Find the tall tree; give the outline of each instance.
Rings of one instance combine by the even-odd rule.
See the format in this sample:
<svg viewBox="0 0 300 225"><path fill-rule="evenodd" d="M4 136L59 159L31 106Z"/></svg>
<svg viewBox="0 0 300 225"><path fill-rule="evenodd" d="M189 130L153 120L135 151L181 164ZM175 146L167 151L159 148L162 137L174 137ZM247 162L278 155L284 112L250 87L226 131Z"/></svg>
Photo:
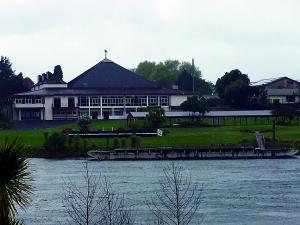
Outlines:
<svg viewBox="0 0 300 225"><path fill-rule="evenodd" d="M56 65L54 68L53 79L58 80L62 80L63 78L63 74L62 69L60 65Z"/></svg>
<svg viewBox="0 0 300 225"><path fill-rule="evenodd" d="M221 98L224 97L226 87L231 83L237 80L241 80L247 86L249 86L250 81L247 74L243 74L242 72L237 69L231 71L226 73L220 78L218 78L218 79L215 86L217 92Z"/></svg>
<svg viewBox="0 0 300 225"><path fill-rule="evenodd" d="M186 71L191 74L198 78L201 78L201 72L199 68L197 67L193 67L191 63L189 62L184 61L180 62L179 60L165 60L165 61L157 63L148 61L146 61L139 63L137 67L134 71L139 74L143 76L149 80L154 81L156 82L162 86L171 88L176 82L180 74L184 71Z"/></svg>
<svg viewBox="0 0 300 225"><path fill-rule="evenodd" d="M8 103L9 102L9 98L14 94L20 92L24 90L23 83L23 76L20 72L17 76L12 68L12 65L8 57L1 56L0 65L0 105L4 103Z"/></svg>
<svg viewBox="0 0 300 225"><path fill-rule="evenodd" d="M176 85L177 83L179 89L185 91L193 91L193 86L194 84L194 88L195 94L200 95L208 94L212 94L213 90L213 84L210 82L208 82L201 78L197 75L192 76L191 73L190 73L185 70L183 70L180 74L176 82Z"/></svg>
<svg viewBox="0 0 300 225"><path fill-rule="evenodd" d="M172 164L164 168L163 172L163 176L159 182L159 189L154 193L150 199L146 200L146 203L150 210L154 215L156 224L181 225L187 225L193 222L196 224L200 224L203 219L201 214L196 217L197 214L202 201L201 195L202 191L202 187L199 186L199 184L193 181L191 175L185 175L183 168L172 163Z"/></svg>
<svg viewBox="0 0 300 225"><path fill-rule="evenodd" d="M147 79L150 80L150 77L152 73L153 73L156 66L156 64L157 63L148 61L144 61L140 63L139 63L137 67L134 71L138 74L141 75Z"/></svg>
<svg viewBox="0 0 300 225"><path fill-rule="evenodd" d="M195 113L199 113L199 116L204 116L205 113L209 111L209 106L207 102L204 100L200 99L199 100L197 96L194 96L190 97L180 105L180 107L183 111L187 111L192 112L195 117Z"/></svg>

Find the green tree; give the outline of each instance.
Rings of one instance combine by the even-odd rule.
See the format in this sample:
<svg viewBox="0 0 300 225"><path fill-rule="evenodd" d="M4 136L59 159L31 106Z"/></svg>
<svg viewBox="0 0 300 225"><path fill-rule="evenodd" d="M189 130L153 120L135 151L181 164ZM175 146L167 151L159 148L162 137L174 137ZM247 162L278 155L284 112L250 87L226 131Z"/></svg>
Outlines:
<svg viewBox="0 0 300 225"><path fill-rule="evenodd" d="M246 85L244 86L249 86L250 82L248 75L244 74L240 71L237 69L229 72L225 73L225 75L218 79L215 86L216 90L219 95L219 97L223 98L226 90L226 87L232 83L238 80L240 80Z"/></svg>
<svg viewBox="0 0 300 225"><path fill-rule="evenodd" d="M148 112L148 114L146 118L150 127L155 129L160 128L163 124L165 120L165 110L163 108L159 107L148 107L144 110Z"/></svg>
<svg viewBox="0 0 300 225"><path fill-rule="evenodd" d="M80 117L78 121L78 125L79 125L81 133L82 132L88 132L89 128L90 125L92 121L91 122L91 117L88 115L84 115Z"/></svg>
<svg viewBox="0 0 300 225"><path fill-rule="evenodd" d="M153 73L156 66L156 64L157 63L148 61L144 61L140 63L139 63L137 67L134 71L138 74L141 75L147 79L150 80L150 77L152 73Z"/></svg>
<svg viewBox="0 0 300 225"><path fill-rule="evenodd" d="M58 80L62 80L63 78L63 74L62 69L60 65L56 65L54 68L53 79Z"/></svg>
<svg viewBox="0 0 300 225"><path fill-rule="evenodd" d="M143 76L147 79L155 82L162 86L171 88L176 82L178 78L180 73L184 71L184 70L195 75L195 77L199 78L200 80L201 76L201 72L199 68L197 67L193 67L191 63L183 61L181 62L178 60L165 60L165 61L157 63L148 61L146 61L139 63L137 67L134 71L139 74Z"/></svg>
<svg viewBox="0 0 300 225"><path fill-rule="evenodd" d="M27 204L29 203L32 192L32 188L31 184L32 178L29 169L28 161L25 155L24 145L17 142L17 139L11 142L10 143L7 139L0 143L0 225L15 224L22 224L17 221L13 218L17 215L17 210L16 205L24 209Z"/></svg>
<svg viewBox="0 0 300 225"><path fill-rule="evenodd" d="M6 105L10 103L10 98L13 94L24 91L23 82L23 76L20 72L17 76L12 68L12 65L8 57L1 56L0 65L0 106Z"/></svg>
<svg viewBox="0 0 300 225"><path fill-rule="evenodd" d="M212 94L213 90L213 84L210 82L208 82L201 78L197 75L193 77L190 72L187 72L187 70L183 70L180 74L176 82L176 85L177 83L179 89L185 91L193 91L193 84L194 86L194 90L195 94L199 95Z"/></svg>
<svg viewBox="0 0 300 225"><path fill-rule="evenodd" d="M194 96L190 97L184 102L180 105L181 109L185 111L188 111L193 113L193 115L194 117L196 113L200 113L199 114L200 117L204 116L205 113L209 111L209 106L205 100L200 99L199 100L197 96Z"/></svg>

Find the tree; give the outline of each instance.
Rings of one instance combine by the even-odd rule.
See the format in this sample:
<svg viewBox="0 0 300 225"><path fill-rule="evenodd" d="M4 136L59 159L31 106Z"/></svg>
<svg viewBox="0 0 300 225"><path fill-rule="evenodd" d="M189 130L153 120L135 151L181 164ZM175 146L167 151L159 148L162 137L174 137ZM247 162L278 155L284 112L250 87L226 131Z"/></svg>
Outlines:
<svg viewBox="0 0 300 225"><path fill-rule="evenodd" d="M63 78L63 74L62 69L60 65L56 65L54 68L53 79L56 80L62 80Z"/></svg>
<svg viewBox="0 0 300 225"><path fill-rule="evenodd" d="M0 65L0 105L6 104L10 103L10 98L13 94L24 91L23 82L23 76L20 72L17 76L12 68L12 65L8 57L1 56Z"/></svg>
<svg viewBox="0 0 300 225"><path fill-rule="evenodd" d="M277 120L281 118L281 122L285 122L287 120L290 124L294 118L299 115L297 111L294 107L290 106L278 105L274 107L276 108L272 110L272 115L276 116L277 118Z"/></svg>
<svg viewBox="0 0 300 225"><path fill-rule="evenodd" d="M89 167L87 162L83 164L83 171L82 173L84 181L82 187L80 187L70 180L67 182L65 182L65 189L63 201L64 205L66 205L66 212L68 216L68 224L85 225L91 225L98 224L99 219L98 218L98 212L99 214L98 205L98 192L100 188L100 182L99 178L94 175Z"/></svg>
<svg viewBox="0 0 300 225"><path fill-rule="evenodd" d="M188 91L193 91L193 84L194 86L194 93L198 95L212 94L213 90L213 84L210 82L208 82L196 75L192 76L191 73L187 72L187 70L183 70L180 74L176 82L177 87L178 85L179 90Z"/></svg>
<svg viewBox="0 0 300 225"><path fill-rule="evenodd" d="M191 96L193 97L188 97L188 99L180 105L180 108L185 111L193 112L193 115L194 117L197 112L199 113L199 116L204 116L205 113L209 111L209 106L205 100L200 99L199 100L197 96Z"/></svg>
<svg viewBox="0 0 300 225"><path fill-rule="evenodd" d="M146 200L146 203L150 210L153 214L156 219L157 224L180 225L189 225L194 218L200 206L201 202L201 194L202 190L197 183L193 183L191 176L184 176L183 168L172 163L172 164L166 167L163 172L164 176L159 182L160 187L159 191L155 192L151 198ZM201 220L197 221L200 222Z"/></svg>
<svg viewBox="0 0 300 225"><path fill-rule="evenodd" d="M172 86L176 84L177 79L180 73L184 71L184 70L190 73L193 73L197 78L201 78L201 72L199 68L197 67L193 67L191 63L183 61L181 62L178 60L167 60L158 63L146 61L139 63L137 67L134 71L139 74L143 76L147 79L155 82L162 86L171 88Z"/></svg>
<svg viewBox="0 0 300 225"><path fill-rule="evenodd" d="M126 206L125 201L124 195L120 195L120 193L116 192L113 187L110 181L105 177L102 180L102 193L99 201L100 209L100 214L99 212L100 220L100 224L107 225L130 225L134 224L134 217L130 208Z"/></svg>
<svg viewBox="0 0 300 225"><path fill-rule="evenodd" d="M34 82L28 77L27 77L23 79L23 85L24 91L30 91L30 89L34 86Z"/></svg>
<svg viewBox="0 0 300 225"><path fill-rule="evenodd" d="M139 63L137 67L134 71L135 72L140 75L144 77L149 80L150 80L150 77L152 73L153 73L156 66L156 64L157 63L148 61L144 61L140 63Z"/></svg>
<svg viewBox="0 0 300 225"><path fill-rule="evenodd" d="M89 128L90 125L92 121L90 116L88 115L82 115L78 120L78 124L80 128L80 131L83 132L88 132Z"/></svg>
<svg viewBox="0 0 300 225"><path fill-rule="evenodd" d="M249 86L250 82L248 75L244 74L240 71L237 69L229 72L225 73L225 75L218 79L215 86L216 90L219 95L220 98L223 98L226 90L226 87L232 83L238 80L240 80L247 86Z"/></svg>
<svg viewBox="0 0 300 225"><path fill-rule="evenodd" d="M32 187L31 183L32 179L29 169L28 161L25 155L24 150L24 145L17 142L17 139L11 142L9 142L7 138L5 141L0 143L0 225L15 224L21 224L13 218L17 213L17 205L23 209L29 203L32 192Z"/></svg>
<svg viewBox="0 0 300 225"><path fill-rule="evenodd" d="M64 205L66 205L66 212L68 216L68 224L85 225L130 225L134 224L134 219L131 208L126 206L124 197L115 191L110 181L105 177L95 176L87 161L83 166L83 176L84 180L82 186L79 186L70 180L65 183L65 189L63 201Z"/></svg>
<svg viewBox="0 0 300 225"><path fill-rule="evenodd" d="M159 107L148 107L144 109L147 110L148 114L146 117L147 120L151 128L156 128L154 129L160 128L163 124L165 120L165 110L163 108Z"/></svg>
<svg viewBox="0 0 300 225"><path fill-rule="evenodd" d="M260 94L263 90L257 87L250 86L250 81L247 75L242 73L238 70L232 70L231 72L227 73L222 77L218 79L215 86L220 98L224 100L228 104L237 108L248 108L246 109L253 108L263 107L265 106L262 101Z"/></svg>

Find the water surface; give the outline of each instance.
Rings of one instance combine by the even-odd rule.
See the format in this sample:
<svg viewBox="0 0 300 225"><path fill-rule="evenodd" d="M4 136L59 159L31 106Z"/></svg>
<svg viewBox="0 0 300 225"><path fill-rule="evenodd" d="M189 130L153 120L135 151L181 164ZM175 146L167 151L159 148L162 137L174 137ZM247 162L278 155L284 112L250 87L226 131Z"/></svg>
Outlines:
<svg viewBox="0 0 300 225"><path fill-rule="evenodd" d="M287 224L292 225L300 225L300 158L296 159L256 160L236 160L174 161L179 164L192 176L194 181L203 184L203 200L198 217L205 215L203 224L212 225L279 225ZM31 204L26 212L20 211L19 216L27 225L48 225L65 224L65 209L62 201L63 185L64 180L70 179L80 185L82 181L82 164L85 160L62 160L30 159L31 167L34 171L34 193ZM161 179L163 167L171 161L89 161L94 170L95 174L104 174L114 183L114 187L126 196L128 203L135 203L136 218L137 224L147 224L151 217L145 204L145 199L158 190L158 180Z"/></svg>

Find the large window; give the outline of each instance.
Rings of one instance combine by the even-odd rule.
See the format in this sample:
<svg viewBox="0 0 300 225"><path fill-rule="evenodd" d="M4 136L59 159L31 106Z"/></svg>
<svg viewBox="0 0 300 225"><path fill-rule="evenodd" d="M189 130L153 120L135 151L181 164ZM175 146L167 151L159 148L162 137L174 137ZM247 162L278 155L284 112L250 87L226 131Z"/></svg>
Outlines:
<svg viewBox="0 0 300 225"><path fill-rule="evenodd" d="M147 106L147 96L127 96L126 99L126 106Z"/></svg>
<svg viewBox="0 0 300 225"><path fill-rule="evenodd" d="M53 107L56 108L60 108L61 106L61 98L57 97L54 98L54 103Z"/></svg>
<svg viewBox="0 0 300 225"><path fill-rule="evenodd" d="M152 106L157 106L158 104L158 96L150 96L149 99L149 105Z"/></svg>
<svg viewBox="0 0 300 225"><path fill-rule="evenodd" d="M31 96L33 97L29 96L26 97L24 96L20 97L16 97L15 99L15 103L18 104L43 104L44 102L44 98L37 96Z"/></svg>
<svg viewBox="0 0 300 225"><path fill-rule="evenodd" d="M295 103L296 101L296 99L294 95L290 95L292 96L286 96L286 102L291 103Z"/></svg>
<svg viewBox="0 0 300 225"><path fill-rule="evenodd" d="M93 106L100 106L100 97L98 96L92 96L90 99L90 105Z"/></svg>
<svg viewBox="0 0 300 225"><path fill-rule="evenodd" d="M83 97L79 97L78 102L79 100L79 106L89 106L89 98L86 96L81 96Z"/></svg>
<svg viewBox="0 0 300 225"><path fill-rule="evenodd" d="M75 108L75 102L74 97L69 97L68 100L68 107L71 108Z"/></svg>
<svg viewBox="0 0 300 225"><path fill-rule="evenodd" d="M103 96L102 99L102 105L105 106L123 106L124 104L124 100L123 96Z"/></svg>
<svg viewBox="0 0 300 225"><path fill-rule="evenodd" d="M167 96L161 96L160 99L160 105L163 106L168 106L169 104L169 97Z"/></svg>
<svg viewBox="0 0 300 225"><path fill-rule="evenodd" d="M40 110L36 109L22 109L21 112L21 120L37 120L41 119L41 115Z"/></svg>

